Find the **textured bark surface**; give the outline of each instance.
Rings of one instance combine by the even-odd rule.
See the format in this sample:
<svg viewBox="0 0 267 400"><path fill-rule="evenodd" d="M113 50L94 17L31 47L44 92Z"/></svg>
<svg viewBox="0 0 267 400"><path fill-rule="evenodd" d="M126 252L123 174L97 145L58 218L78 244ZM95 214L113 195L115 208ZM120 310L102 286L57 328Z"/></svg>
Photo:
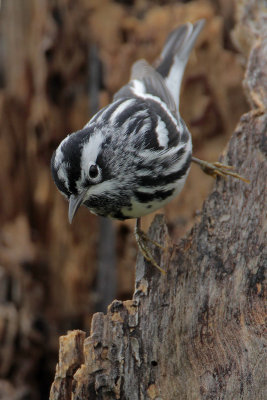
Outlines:
<svg viewBox="0 0 267 400"><path fill-rule="evenodd" d="M68 342L82 334L73 332L66 336L61 344L59 362L55 379L51 391L50 399L78 400L93 399L162 399L167 400L182 399L253 399L262 400L266 398L266 364L264 328L264 274L267 262L266 243L266 226L267 104L266 70L267 60L267 27L264 3L252 1L239 2L237 25L234 32L234 39L248 59L244 86L253 109L242 117L221 159L226 164L234 165L240 174L251 180L250 184L231 179L217 180L211 193L205 202L198 221L186 238L173 245L170 241L165 223L161 216L156 217L150 229L151 237L169 248L165 253L156 252L155 256L168 273L163 276L139 256L136 269L136 288L132 301L114 301L109 307L107 314L98 313L93 316L90 336L85 339L79 350L84 358L76 372L67 376L58 371L68 371ZM73 389L67 393L63 389L68 378Z"/></svg>

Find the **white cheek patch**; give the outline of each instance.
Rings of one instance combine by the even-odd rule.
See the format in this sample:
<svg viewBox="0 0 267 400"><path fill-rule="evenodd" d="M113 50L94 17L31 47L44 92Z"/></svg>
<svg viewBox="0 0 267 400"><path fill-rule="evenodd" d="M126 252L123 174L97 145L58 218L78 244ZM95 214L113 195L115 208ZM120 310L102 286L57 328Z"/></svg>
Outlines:
<svg viewBox="0 0 267 400"><path fill-rule="evenodd" d="M104 181L96 185L91 186L85 196L86 201L87 200L93 195L97 196L102 194L105 193L112 192L118 189L117 188L118 184L116 180L111 180L107 181Z"/></svg>

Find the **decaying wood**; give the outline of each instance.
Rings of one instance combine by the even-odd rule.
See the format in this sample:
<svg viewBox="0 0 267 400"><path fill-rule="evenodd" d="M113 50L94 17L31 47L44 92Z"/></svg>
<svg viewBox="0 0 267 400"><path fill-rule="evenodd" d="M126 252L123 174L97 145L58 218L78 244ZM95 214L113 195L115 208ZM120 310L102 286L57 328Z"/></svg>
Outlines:
<svg viewBox="0 0 267 400"><path fill-rule="evenodd" d="M187 237L176 244L171 243L164 220L160 215L156 217L150 229L151 237L167 247L168 251L162 254L157 250L155 257L167 271L167 275L162 275L139 256L136 269L136 286L133 299L128 301L115 301L109 306L107 314L98 313L93 316L90 336L80 343L81 332L72 332L62 339L58 367L49 399L79 400L92 399L161 399L165 400L184 399L253 399L262 400L266 398L266 363L264 329L264 270L267 264L266 243L266 188L267 148L266 144L267 108L266 70L267 60L267 26L262 9L256 1L239 3L239 21L234 31L235 41L241 43L244 35L250 37L247 66L244 84L253 110L242 116L221 161L235 166L240 174L251 180L250 184L232 179L218 179L211 193L205 202L199 219ZM80 365L71 370L73 349L68 350L69 342L79 342ZM68 392L64 391L66 380L68 380ZM70 371L63 374L58 371Z"/></svg>
<svg viewBox="0 0 267 400"><path fill-rule="evenodd" d="M57 369L56 373L59 378L59 382L60 386L52 388L51 396L53 396L53 389L60 393L60 398L65 399L70 398L72 389L72 377L76 371L84 361L83 345L84 343L85 333L77 330L69 333L67 337L62 336L60 339L60 359L63 361L57 365Z"/></svg>

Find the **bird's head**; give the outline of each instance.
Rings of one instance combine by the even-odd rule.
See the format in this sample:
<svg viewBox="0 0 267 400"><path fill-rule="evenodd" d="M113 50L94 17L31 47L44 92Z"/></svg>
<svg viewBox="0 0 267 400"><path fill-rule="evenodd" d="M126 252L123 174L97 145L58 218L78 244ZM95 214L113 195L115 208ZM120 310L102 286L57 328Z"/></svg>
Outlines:
<svg viewBox="0 0 267 400"><path fill-rule="evenodd" d="M99 185L103 184L104 180L108 180L107 172L103 165L102 155L106 140L101 131L95 129L93 124L66 137L60 144L52 156L51 165L52 175L56 185L59 190L69 201L69 211L68 213L70 224L80 205L86 202L92 193L96 193L100 189Z"/></svg>

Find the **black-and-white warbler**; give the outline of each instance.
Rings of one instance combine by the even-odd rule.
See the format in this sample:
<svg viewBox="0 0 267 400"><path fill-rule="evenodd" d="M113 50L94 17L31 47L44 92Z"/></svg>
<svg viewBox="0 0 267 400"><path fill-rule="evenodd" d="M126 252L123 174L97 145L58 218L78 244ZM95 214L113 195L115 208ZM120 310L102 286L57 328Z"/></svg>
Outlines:
<svg viewBox="0 0 267 400"><path fill-rule="evenodd" d="M170 34L163 49L156 70L143 60L138 61L133 65L130 82L117 92L112 103L98 112L82 129L66 137L61 143L53 155L51 165L53 178L60 192L69 199L69 221L71 222L78 208L82 204L88 207L91 212L100 216L123 220L137 217L137 227L136 231L137 241L144 256L158 267L145 244L145 237L140 229L140 218L160 208L177 196L183 187L192 161L192 147L191 136L179 113L179 95L183 72L194 44L204 24L204 20L200 20L193 24L188 23L179 27ZM217 168L210 165L212 171Z"/></svg>

